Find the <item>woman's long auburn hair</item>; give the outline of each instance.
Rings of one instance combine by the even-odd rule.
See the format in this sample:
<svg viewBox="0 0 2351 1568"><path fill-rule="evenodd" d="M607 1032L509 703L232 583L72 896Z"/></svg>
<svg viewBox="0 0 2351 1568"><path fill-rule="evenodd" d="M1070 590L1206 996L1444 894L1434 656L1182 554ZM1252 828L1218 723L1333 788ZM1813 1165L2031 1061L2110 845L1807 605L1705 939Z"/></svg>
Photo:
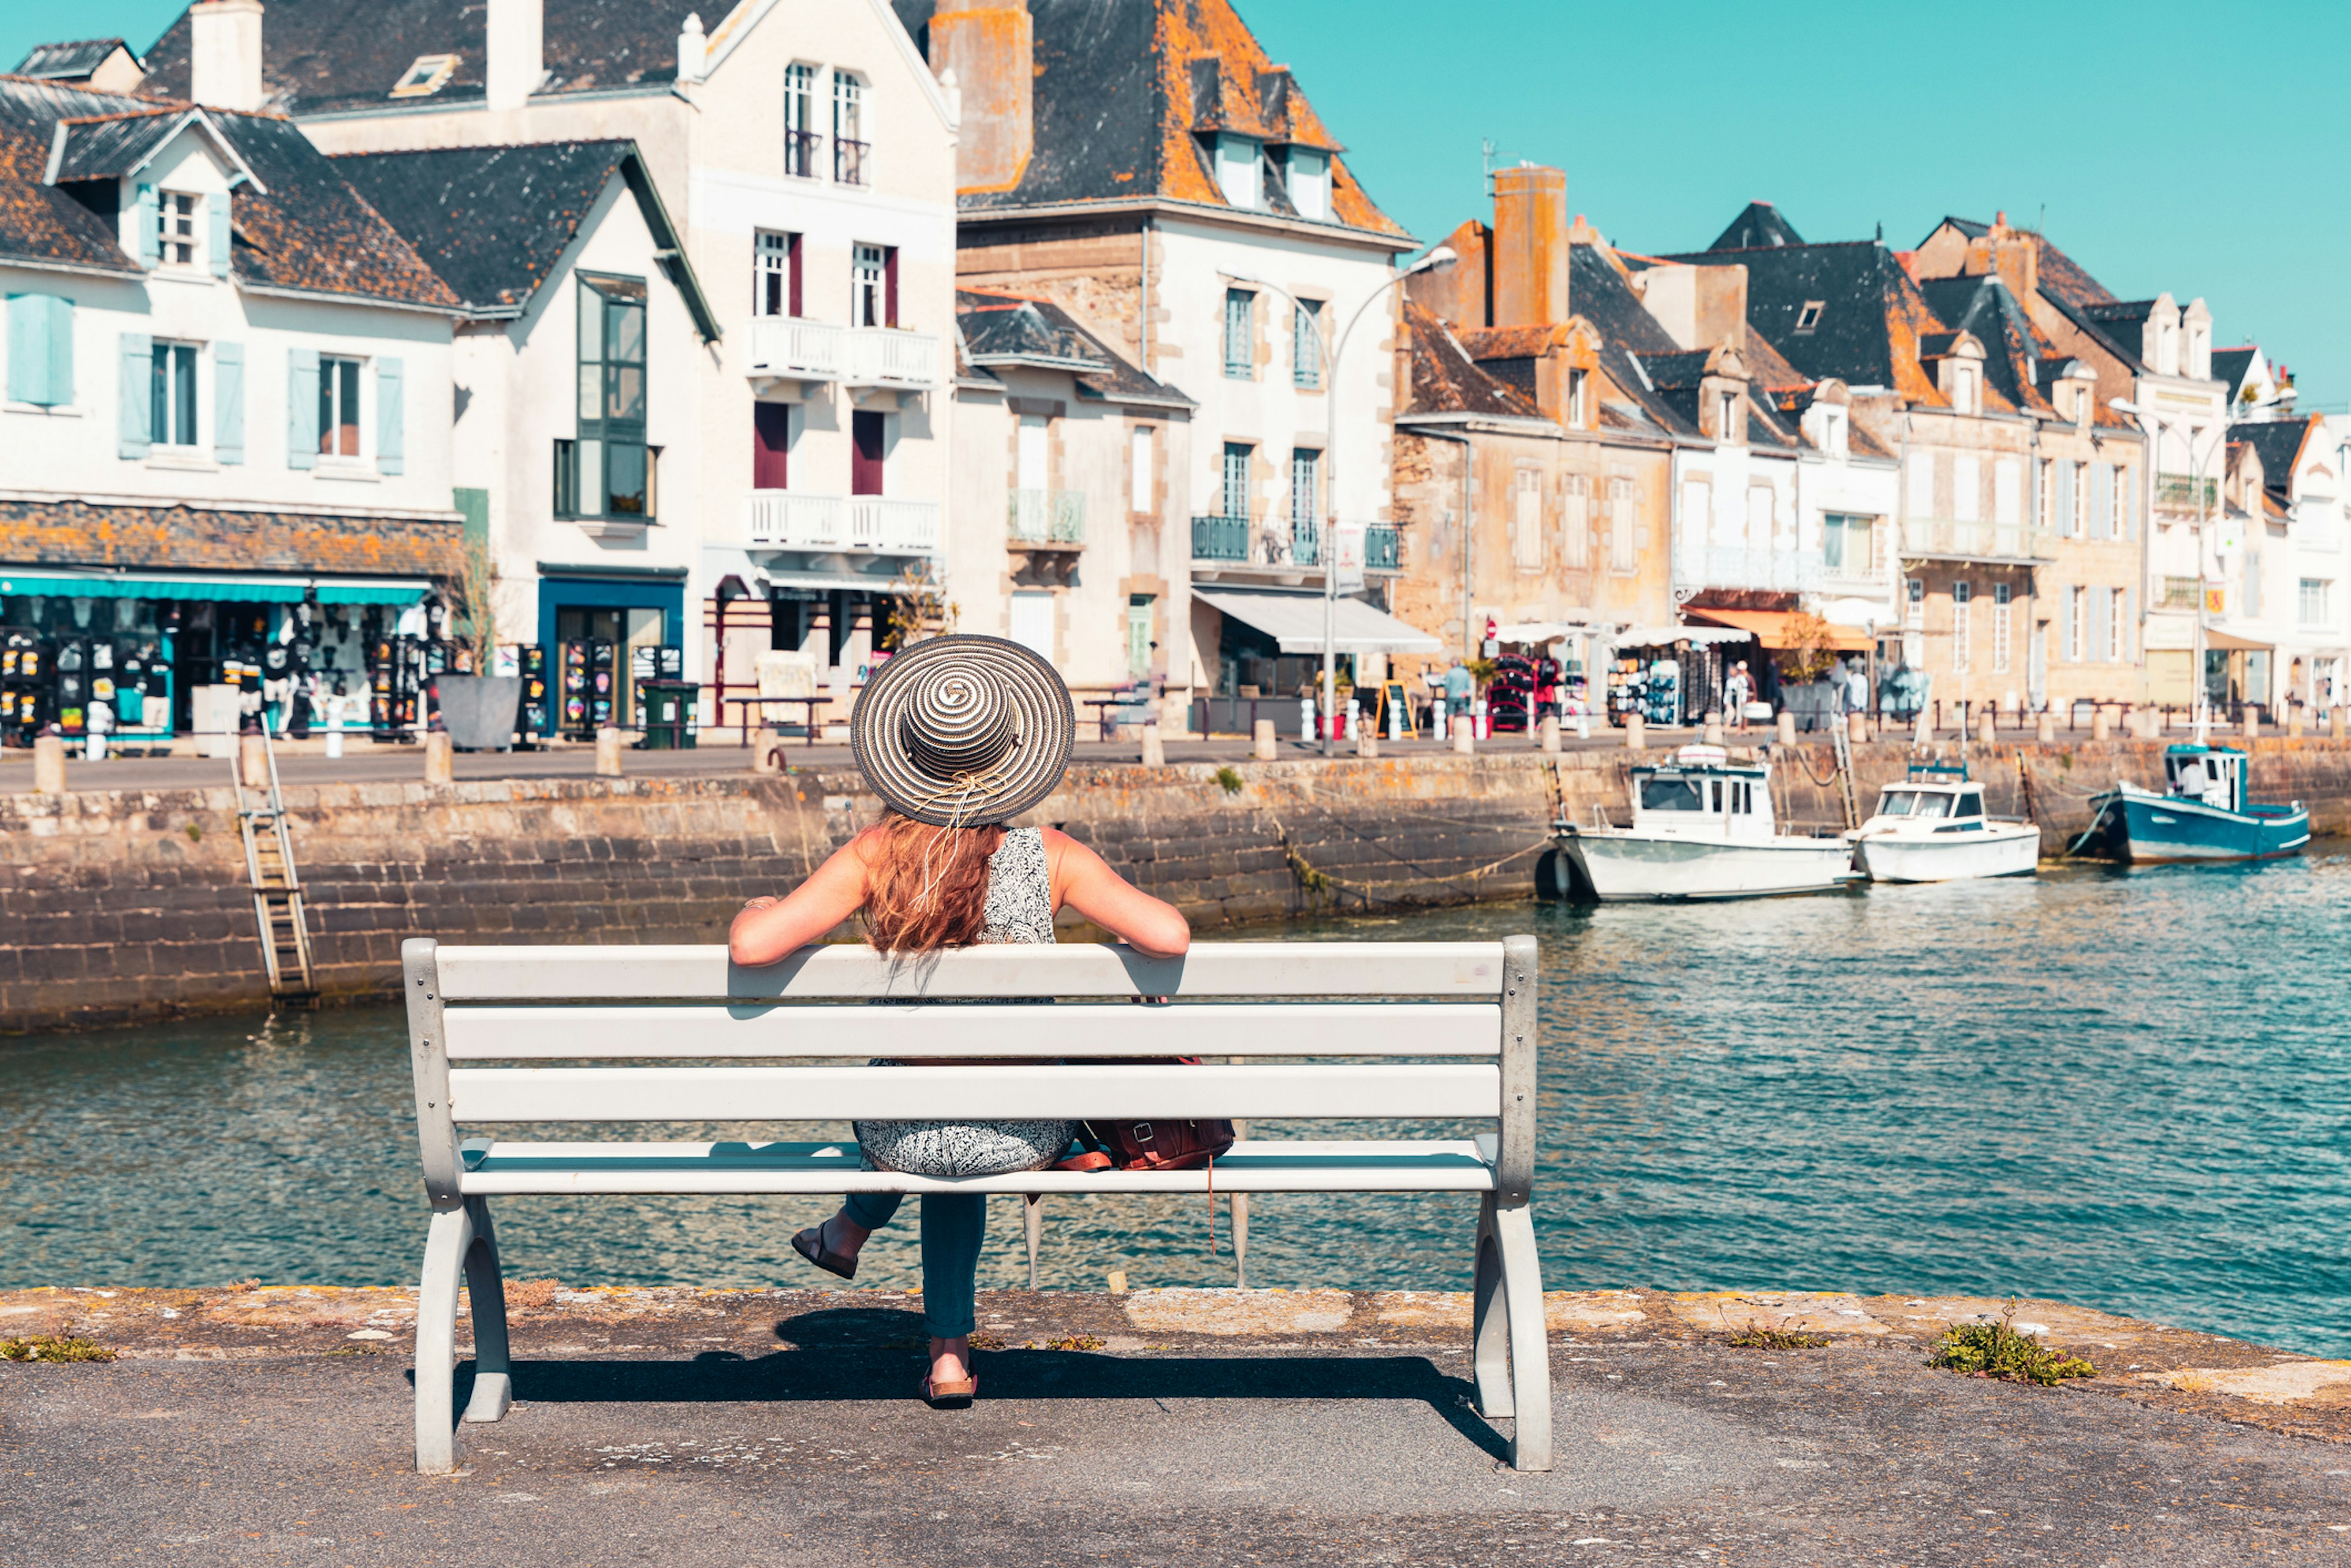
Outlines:
<svg viewBox="0 0 2351 1568"><path fill-rule="evenodd" d="M984 932L989 859L1002 843L1005 831L1000 825L962 828L935 827L886 808L865 850L866 892L863 917L872 946L883 952L914 953L974 945Z"/></svg>

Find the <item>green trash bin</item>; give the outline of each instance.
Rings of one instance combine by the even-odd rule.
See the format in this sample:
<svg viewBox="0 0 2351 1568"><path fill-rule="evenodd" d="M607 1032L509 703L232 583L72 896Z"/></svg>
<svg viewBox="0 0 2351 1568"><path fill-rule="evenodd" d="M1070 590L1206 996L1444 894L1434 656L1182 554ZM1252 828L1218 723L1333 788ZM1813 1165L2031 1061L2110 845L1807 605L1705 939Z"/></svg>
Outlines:
<svg viewBox="0 0 2351 1568"><path fill-rule="evenodd" d="M642 746L646 749L684 749L695 747L697 684L684 681L651 680L639 683L638 693L641 710Z"/></svg>

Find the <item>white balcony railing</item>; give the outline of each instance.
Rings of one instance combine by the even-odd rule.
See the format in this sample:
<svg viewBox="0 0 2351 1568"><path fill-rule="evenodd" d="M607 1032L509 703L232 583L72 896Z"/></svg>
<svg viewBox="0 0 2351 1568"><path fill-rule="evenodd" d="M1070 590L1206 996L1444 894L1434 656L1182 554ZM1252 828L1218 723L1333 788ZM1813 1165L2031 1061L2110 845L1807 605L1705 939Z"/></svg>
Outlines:
<svg viewBox="0 0 2351 1568"><path fill-rule="evenodd" d="M850 503L845 497L767 489L750 490L745 498L748 541L754 548L830 549L842 549L850 547Z"/></svg>
<svg viewBox="0 0 2351 1568"><path fill-rule="evenodd" d="M845 328L791 317L758 316L750 321L748 373L755 376L831 380L841 372Z"/></svg>
<svg viewBox="0 0 2351 1568"><path fill-rule="evenodd" d="M884 386L927 389L939 385L941 378L941 340L934 336L888 328L855 328L847 329L843 381L850 386Z"/></svg>
<svg viewBox="0 0 2351 1568"><path fill-rule="evenodd" d="M1721 547L1677 549L1674 558L1674 575L1677 587L1738 589L1789 592L1811 591L1819 588L1823 571L1818 552L1782 551Z"/></svg>
<svg viewBox="0 0 2351 1568"><path fill-rule="evenodd" d="M1949 559L1994 561L2031 561L2044 540L2038 531L2022 525L1962 520L1908 518L1902 523L1902 555L1916 559Z"/></svg>
<svg viewBox="0 0 2351 1568"><path fill-rule="evenodd" d="M904 553L929 553L937 549L939 535L939 507L935 503L864 496L850 497L850 542L853 548Z"/></svg>

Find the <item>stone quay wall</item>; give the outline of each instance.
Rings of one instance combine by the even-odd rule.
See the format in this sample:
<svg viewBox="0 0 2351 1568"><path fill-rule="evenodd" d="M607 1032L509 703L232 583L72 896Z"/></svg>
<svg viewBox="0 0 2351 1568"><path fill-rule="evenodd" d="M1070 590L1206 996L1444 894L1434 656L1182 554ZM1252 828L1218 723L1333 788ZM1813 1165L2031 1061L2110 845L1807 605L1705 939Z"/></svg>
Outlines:
<svg viewBox="0 0 2351 1568"><path fill-rule="evenodd" d="M717 942L745 897L787 890L876 814L878 804L852 772L816 770L786 775L336 785L287 789L285 796L322 996L340 1000L395 994L399 943L413 935L466 943ZM1029 820L1060 826L1205 928L1320 913L1369 911L1529 896L1552 821L1625 817L1626 768L1663 754L1597 749L1550 757L1515 748L1476 756L1079 768ZM231 790L223 789L0 796L0 1033L84 1026L263 1006L268 996ZM2088 823L2087 798L2120 775L2147 784L2159 775L2159 742L2112 741L2081 746L1967 746L1965 756L1999 813L2020 812L2029 774L2051 855ZM2351 831L2351 744L2283 738L2257 743L2253 775L2262 798L2304 800L2319 833ZM1799 826L1834 827L1840 816L1826 746L1780 753L1773 788L1784 817ZM1856 789L1865 809L1913 756L1907 744L1856 747Z"/></svg>

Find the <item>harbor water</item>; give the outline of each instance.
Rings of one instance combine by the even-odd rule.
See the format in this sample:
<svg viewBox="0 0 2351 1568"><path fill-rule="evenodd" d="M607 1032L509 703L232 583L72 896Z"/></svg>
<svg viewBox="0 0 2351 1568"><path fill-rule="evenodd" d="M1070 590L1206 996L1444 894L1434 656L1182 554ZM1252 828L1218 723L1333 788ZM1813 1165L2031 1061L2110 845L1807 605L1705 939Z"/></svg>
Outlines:
<svg viewBox="0 0 2351 1568"><path fill-rule="evenodd" d="M1541 1155L1536 1204L1547 1286L1955 1291L2049 1296L2328 1356L2351 1356L2351 1000L2335 957L2351 918L2351 856L2325 844L2311 857L2244 867L2063 871L2033 878L1724 904L1561 909L1527 903L1250 933L1336 940L1458 939L1533 929L1542 952ZM0 1041L0 1286L413 1281L424 1234L402 1016L367 1009ZM789 1251L789 1234L831 1208L817 1199L506 1199L496 1211L510 1278L587 1283L832 1284ZM1463 1289L1469 1279L1471 1199L1259 1196L1251 1217L1252 1285ZM1230 1282L1229 1223L1219 1204L1213 1258L1207 1203L1104 1197L1048 1201L1044 1282L1095 1290L1116 1270L1135 1287ZM859 1285L911 1286L917 1279L913 1207L867 1249ZM982 1283L1008 1286L1025 1277L1016 1199L995 1203ZM839 1136L843 1128L675 1129L679 1136Z"/></svg>

